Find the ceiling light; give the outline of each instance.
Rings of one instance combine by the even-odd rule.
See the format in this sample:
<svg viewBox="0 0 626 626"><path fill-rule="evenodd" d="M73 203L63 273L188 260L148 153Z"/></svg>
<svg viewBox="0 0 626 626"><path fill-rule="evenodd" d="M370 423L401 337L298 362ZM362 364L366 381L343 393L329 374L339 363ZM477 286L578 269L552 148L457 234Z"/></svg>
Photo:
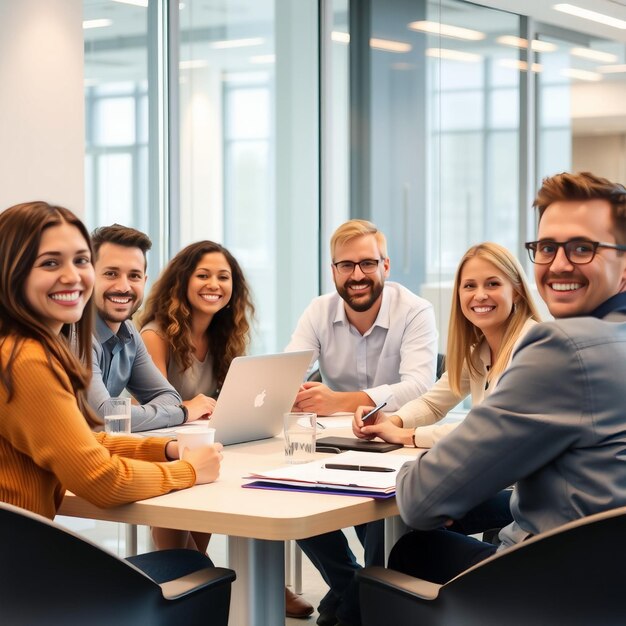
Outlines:
<svg viewBox="0 0 626 626"><path fill-rule="evenodd" d="M567 68L561 70L560 74L567 77L581 80L586 81L598 81L602 79L602 77L599 73L583 70L572 68Z"/></svg>
<svg viewBox="0 0 626 626"><path fill-rule="evenodd" d="M345 32L337 31L332 31L331 36L332 41L349 44L350 40L350 34Z"/></svg>
<svg viewBox="0 0 626 626"><path fill-rule="evenodd" d="M441 59L454 60L464 62L477 62L482 60L481 56L477 54L469 53L451 49L439 48L427 48L424 54L428 57L443 58Z"/></svg>
<svg viewBox="0 0 626 626"><path fill-rule="evenodd" d="M523 49L527 49L528 45L528 41L525 39L510 35L496 37L496 42L500 44ZM557 46L553 43L539 40L532 40L531 47L532 51L539 52L551 52L556 50Z"/></svg>
<svg viewBox="0 0 626 626"><path fill-rule="evenodd" d="M582 58L589 59L596 61L608 63L614 63L618 60L618 56L614 54L590 49L588 48L572 48L570 51L571 55Z"/></svg>
<svg viewBox="0 0 626 626"><path fill-rule="evenodd" d="M146 8L148 7L148 0L112 0L115 2L132 5L135 6Z"/></svg>
<svg viewBox="0 0 626 626"><path fill-rule="evenodd" d="M411 44L406 43L397 41L374 38L370 38L369 43L372 48L384 51L398 53L405 53L410 52L412 48Z"/></svg>
<svg viewBox="0 0 626 626"><path fill-rule="evenodd" d="M104 18L102 19L97 19L87 20L83 21L83 29L87 29L107 27L113 25L113 20Z"/></svg>
<svg viewBox="0 0 626 626"><path fill-rule="evenodd" d="M479 41L485 39L486 35L479 31L469 29L432 21L423 20L414 22L408 24L408 28L417 31L425 32L453 38L475 41Z"/></svg>
<svg viewBox="0 0 626 626"><path fill-rule="evenodd" d="M500 59L497 64L502 67L514 69L521 71L527 71L528 66L527 62L515 59ZM531 68L532 72L538 73L543 71L543 66L538 63L532 63Z"/></svg>
<svg viewBox="0 0 626 626"><path fill-rule="evenodd" d="M184 70L203 68L208 66L208 61L204 59L195 59L193 60L187 60L179 62L179 69Z"/></svg>
<svg viewBox="0 0 626 626"><path fill-rule="evenodd" d="M244 47L249 47L261 45L265 43L265 38L245 38L243 39L237 39L218 41L212 42L210 45L211 48L218 49L226 49Z"/></svg>
<svg viewBox="0 0 626 626"><path fill-rule="evenodd" d="M602 74L621 73L626 73L626 64L615 64L617 65L612 65L600 66L595 69Z"/></svg>
<svg viewBox="0 0 626 626"><path fill-rule="evenodd" d="M270 64L275 63L275 54L268 54L266 55L258 55L250 57L249 62L255 64Z"/></svg>
<svg viewBox="0 0 626 626"><path fill-rule="evenodd" d="M620 29L626 29L626 21L619 19L600 13L569 4L557 4L552 7L556 10L571 15L599 23Z"/></svg>

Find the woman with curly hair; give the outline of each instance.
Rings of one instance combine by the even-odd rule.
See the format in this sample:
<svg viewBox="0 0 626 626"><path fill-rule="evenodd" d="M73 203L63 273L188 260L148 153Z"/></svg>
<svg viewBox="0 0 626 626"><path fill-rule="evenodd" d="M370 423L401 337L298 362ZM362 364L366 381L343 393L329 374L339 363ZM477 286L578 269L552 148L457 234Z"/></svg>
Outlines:
<svg viewBox="0 0 626 626"><path fill-rule="evenodd" d="M239 264L229 251L218 243L206 240L188 245L171 260L151 290L140 323L142 338L156 365L185 400L201 393L214 396L218 394L233 358L245 354L249 341L250 325L254 310L249 288ZM159 528L152 528L154 543L161 549L182 548L196 549L205 553L211 534ZM314 610L312 606L286 589L287 615L304 618Z"/></svg>
<svg viewBox="0 0 626 626"><path fill-rule="evenodd" d="M205 240L188 245L170 261L152 288L139 322L142 338L155 364L185 401L200 393L214 397L218 394L232 360L245 353L249 340L250 322L254 309L243 273L235 258L220 244ZM160 528L152 528L154 543L160 549L183 548L195 549L205 553L211 534Z"/></svg>
<svg viewBox="0 0 626 626"><path fill-rule="evenodd" d="M152 288L140 320L142 338L156 365L185 400L199 393L215 396L221 387L233 358L244 354L249 343L250 323L254 310L246 280L238 263L228 250L219 244L209 241L200 241L184 248L172 259Z"/></svg>

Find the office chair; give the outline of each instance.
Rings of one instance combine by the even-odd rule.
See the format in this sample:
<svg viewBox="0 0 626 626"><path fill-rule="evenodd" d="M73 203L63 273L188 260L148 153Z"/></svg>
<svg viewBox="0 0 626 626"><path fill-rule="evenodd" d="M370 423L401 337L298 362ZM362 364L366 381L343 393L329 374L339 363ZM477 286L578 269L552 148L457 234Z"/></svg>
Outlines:
<svg viewBox="0 0 626 626"><path fill-rule="evenodd" d="M441 353L437 353L436 376L436 380L439 380L445 371L446 370L445 361L445 355Z"/></svg>
<svg viewBox="0 0 626 626"><path fill-rule="evenodd" d="M231 584L235 577L234 571L221 568L207 568L168 582L158 584L131 563L103 549L41 516L5 503L0 504L0 622L8 624L83 626L87 624L98 625L134 626L145 623L154 626L198 624L224 626L228 623Z"/></svg>
<svg viewBox="0 0 626 626"><path fill-rule="evenodd" d="M530 539L491 557L462 573L443 586L382 568L368 568L359 572L360 597L363 626L405 626L419 624L434 626L499 626L558 625L624 624L625 583L623 556L626 547L626 506L580 519Z"/></svg>

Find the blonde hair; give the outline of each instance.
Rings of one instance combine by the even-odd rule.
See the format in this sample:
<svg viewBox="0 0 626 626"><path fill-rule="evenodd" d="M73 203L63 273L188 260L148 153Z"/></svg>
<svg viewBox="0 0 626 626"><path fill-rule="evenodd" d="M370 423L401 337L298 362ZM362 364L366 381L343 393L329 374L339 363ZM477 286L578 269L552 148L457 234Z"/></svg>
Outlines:
<svg viewBox="0 0 626 626"><path fill-rule="evenodd" d="M335 261L334 254L337 246L341 246L358 237L368 235L374 235L382 258L387 259L387 244L385 235L371 222L361 219L351 219L337 228L331 237L330 244L330 251L332 260Z"/></svg>
<svg viewBox="0 0 626 626"><path fill-rule="evenodd" d="M540 317L532 298L524 272L518 260L504 247L492 242L485 242L469 248L460 261L454 279L454 298L449 323L446 362L450 387L457 396L462 394L460 386L463 367L467 367L471 378L476 379L482 375L475 349L484 337L482 331L468 320L462 312L458 293L460 288L461 274L465 263L471 258L481 258L490 263L506 276L511 283L517 298L512 309L499 351L495 356L487 378L487 382L500 376L508 364L514 346L526 321L530 319L540 321Z"/></svg>

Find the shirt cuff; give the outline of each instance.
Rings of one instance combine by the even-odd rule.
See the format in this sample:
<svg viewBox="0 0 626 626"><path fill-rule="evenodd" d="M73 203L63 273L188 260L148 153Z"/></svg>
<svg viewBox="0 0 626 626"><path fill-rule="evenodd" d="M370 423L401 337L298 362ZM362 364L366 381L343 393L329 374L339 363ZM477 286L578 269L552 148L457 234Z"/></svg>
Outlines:
<svg viewBox="0 0 626 626"><path fill-rule="evenodd" d="M387 406L383 409L387 412L397 409L396 401L393 396L390 385L382 385L377 387L363 390L372 400L375 407L384 402L387 402Z"/></svg>

